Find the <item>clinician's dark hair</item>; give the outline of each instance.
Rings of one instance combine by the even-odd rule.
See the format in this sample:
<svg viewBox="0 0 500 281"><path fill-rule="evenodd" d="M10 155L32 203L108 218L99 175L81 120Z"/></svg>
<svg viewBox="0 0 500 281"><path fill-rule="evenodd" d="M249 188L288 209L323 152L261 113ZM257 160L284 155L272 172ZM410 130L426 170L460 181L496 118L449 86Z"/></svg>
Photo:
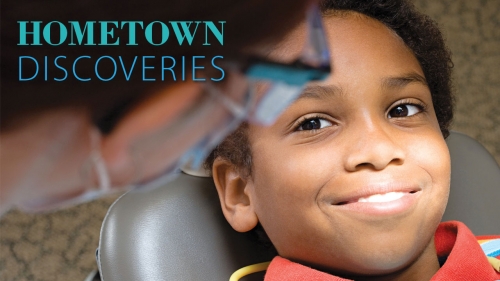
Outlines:
<svg viewBox="0 0 500 281"><path fill-rule="evenodd" d="M66 107L86 107L94 119L106 123L101 125L109 130L122 112L159 88L171 83L173 79L163 82L143 82L137 70L141 62L138 58L135 70L139 75L132 75L131 81L125 81L122 75L108 82L98 81L94 73L94 63L87 63L82 59L78 66L78 72L81 77L94 77L90 82L82 82L70 76L63 82L52 81L54 77L62 78L63 72L54 65L54 59L58 56L67 56L67 68L71 72L71 64L76 57L84 55L91 56L93 61L102 56L123 57L126 65L131 65L134 56L171 56L176 58L176 66L181 64L181 57L199 56L203 55L210 59L216 55L223 55L225 60L231 58L240 58L243 50L264 42L280 40L283 35L303 18L309 1L305 0L212 0L208 1L200 0L123 0L119 1L101 0L69 1L65 0L1 0L1 85L0 122L2 132L22 126L22 121L27 122L36 117L38 113ZM143 21L145 25L153 21L204 21L224 21L224 46L217 43L210 46L203 46L204 36L196 36L191 46L179 45L172 31L166 44L161 46L153 46L146 41L143 36L137 36L138 46L126 46L125 41L128 37L128 29L115 29L115 37L121 37L120 46L68 46L67 42L57 46L46 44L39 46L18 46L20 38L18 21L43 21L42 28L49 22L58 21L68 26L68 21L79 21L83 26L85 21ZM34 56L42 63L45 55L48 59L48 82L40 79L24 82L18 81L19 56ZM160 72L150 71L148 75L159 77ZM95 29L97 44L99 36L97 23ZM35 67L33 63L24 68L32 67L35 74ZM113 71L110 66L109 72L111 77ZM186 71L192 69L188 63ZM30 24L27 31L33 30ZM40 65L40 72L45 68ZM196 35L204 35L203 31ZM57 62L62 64L64 59Z"/></svg>
<svg viewBox="0 0 500 281"><path fill-rule="evenodd" d="M409 0L325 0L320 3L322 12L325 16L340 15L352 12L357 12L377 20L397 33L411 50L421 65L431 93L433 103L441 131L445 139L449 134L449 127L452 122L454 101L451 82L451 72L453 65L450 51L446 46L442 35L436 23L429 17L419 12ZM247 133L248 124L242 124L239 128L224 140L208 157L205 164L210 171L216 158L221 157L229 161L246 174L251 174L252 164L252 155Z"/></svg>

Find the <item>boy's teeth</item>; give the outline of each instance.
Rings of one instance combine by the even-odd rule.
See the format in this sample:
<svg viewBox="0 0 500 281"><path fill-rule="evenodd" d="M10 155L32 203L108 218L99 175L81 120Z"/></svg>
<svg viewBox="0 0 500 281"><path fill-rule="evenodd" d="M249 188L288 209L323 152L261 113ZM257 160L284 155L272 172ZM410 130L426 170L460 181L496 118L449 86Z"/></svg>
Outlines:
<svg viewBox="0 0 500 281"><path fill-rule="evenodd" d="M358 202L388 202L396 200L404 196L405 192L387 192L389 193L381 194L377 194L366 197L359 198Z"/></svg>

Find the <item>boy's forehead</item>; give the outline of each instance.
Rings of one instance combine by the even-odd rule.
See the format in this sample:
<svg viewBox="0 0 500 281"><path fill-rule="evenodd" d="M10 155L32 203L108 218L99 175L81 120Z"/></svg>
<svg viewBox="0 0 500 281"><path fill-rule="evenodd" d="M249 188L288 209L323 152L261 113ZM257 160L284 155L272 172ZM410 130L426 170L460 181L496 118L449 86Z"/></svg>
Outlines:
<svg viewBox="0 0 500 281"><path fill-rule="evenodd" d="M268 56L273 59L284 63L293 61L302 51L308 35L307 22L303 20L287 33L282 40L278 42L266 49ZM329 12L323 15L322 19L327 38L330 36L328 30L336 27L342 21L353 19L362 21L367 20L373 25L384 25L375 19L374 19L354 11L340 11L336 12ZM348 23L347 25L343 24L344 29L350 24L355 22Z"/></svg>
<svg viewBox="0 0 500 281"><path fill-rule="evenodd" d="M388 27L378 20L362 14L352 12L341 16L327 15L323 17L326 35L328 38L330 52L333 58L352 56L360 58L359 55L364 54L372 57L381 56L389 61L396 56L402 56L406 57L409 55L414 57L413 51L408 47L400 36L395 31Z"/></svg>
<svg viewBox="0 0 500 281"><path fill-rule="evenodd" d="M377 20L355 12L338 14L328 14L323 17L331 55L332 73L325 81L316 81L309 83L295 103L304 98L324 99L334 97L341 97L364 89L359 86L366 85L358 82L363 81L369 81L381 89L390 90L401 89L410 84L418 84L428 88L425 76L414 54L394 31ZM274 55L284 57L291 54L289 50L295 50L301 42L296 38L305 38L306 28L296 28L279 47L275 49ZM361 81L355 77L364 77Z"/></svg>
<svg viewBox="0 0 500 281"><path fill-rule="evenodd" d="M334 53L344 46L350 46L346 49L351 55L356 53L368 45L375 53L375 45L382 46L379 50L382 49L392 50L399 49L397 53L407 55L409 52L413 57L413 53L395 31L389 28L379 21L375 19L360 13L352 11L330 11L323 15L323 22L330 51L333 58ZM307 40L308 34L307 23L302 21L284 37L284 39L269 48L267 55L272 60L285 63L293 62L301 53ZM335 61L332 61L332 71L335 72ZM380 40L380 36L386 36L389 40Z"/></svg>
<svg viewBox="0 0 500 281"><path fill-rule="evenodd" d="M418 83L427 87L426 79L418 61L412 51L398 35L395 31L389 28L379 21L366 15L351 11L334 11L323 14L323 21L331 55L332 73L326 80L311 82L296 102L302 98L312 98L336 96L341 96L351 91L346 87L352 80L345 77L352 77L352 71L356 72L356 76L370 75L369 79L374 81L383 88ZM270 59L287 63L296 59L300 55L308 36L306 22L301 22L280 42L274 46L269 53Z"/></svg>

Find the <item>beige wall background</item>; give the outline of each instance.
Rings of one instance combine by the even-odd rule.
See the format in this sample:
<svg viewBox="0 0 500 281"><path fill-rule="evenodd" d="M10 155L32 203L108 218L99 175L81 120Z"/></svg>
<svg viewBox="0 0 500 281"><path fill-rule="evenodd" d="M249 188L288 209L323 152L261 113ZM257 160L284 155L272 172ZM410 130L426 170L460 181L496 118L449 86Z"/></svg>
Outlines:
<svg viewBox="0 0 500 281"><path fill-rule="evenodd" d="M476 138L495 156L496 160L500 162L500 0L414 0L416 6L436 20L440 25L452 51L455 64L454 81L457 99L456 116L452 128ZM30 215L12 211L4 216L0 221L0 280L10 281L33 280L83 280L96 266L94 253L98 243L100 226L107 209L115 198L107 198L59 212L43 215Z"/></svg>
<svg viewBox="0 0 500 281"><path fill-rule="evenodd" d="M452 0L414 0L416 6L429 15L439 23L447 40L448 45L453 53L454 69L454 82L456 97L456 108L454 121L451 128L473 137L483 144L495 157L500 164L500 15L500 0L473 0L469 1L463 0L456 1Z"/></svg>

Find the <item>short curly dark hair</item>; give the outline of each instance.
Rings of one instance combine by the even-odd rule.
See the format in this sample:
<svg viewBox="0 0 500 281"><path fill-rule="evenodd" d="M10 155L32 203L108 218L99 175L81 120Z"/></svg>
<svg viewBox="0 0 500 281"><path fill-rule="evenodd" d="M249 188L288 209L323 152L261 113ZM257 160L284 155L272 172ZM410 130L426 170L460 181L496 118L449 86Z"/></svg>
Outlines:
<svg viewBox="0 0 500 281"><path fill-rule="evenodd" d="M451 72L453 65L451 58L451 53L445 44L442 34L436 22L426 15L420 13L410 1L406 0L325 0L320 2L321 12L326 15L356 12L378 20L398 34L413 53L419 62L424 74L431 93L432 99L440 129L445 139L449 134L449 128L453 115L454 100L451 81ZM211 152L205 163L205 167L211 171L215 158L221 157L229 161L247 175L251 175L252 163L252 155L247 133L248 124L244 123Z"/></svg>

